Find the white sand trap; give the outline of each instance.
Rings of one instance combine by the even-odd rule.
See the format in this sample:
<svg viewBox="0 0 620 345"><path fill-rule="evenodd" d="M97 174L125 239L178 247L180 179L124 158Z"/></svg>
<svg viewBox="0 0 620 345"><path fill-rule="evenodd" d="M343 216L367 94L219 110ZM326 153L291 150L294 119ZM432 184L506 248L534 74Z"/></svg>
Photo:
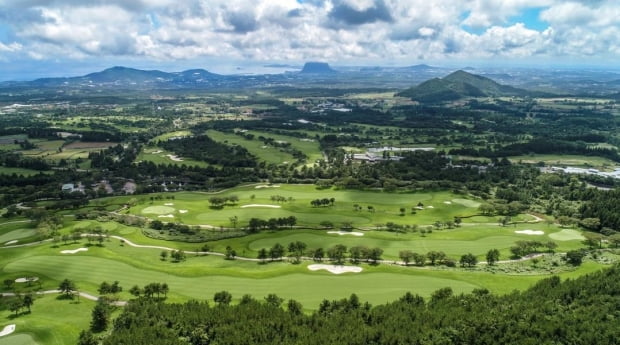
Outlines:
<svg viewBox="0 0 620 345"><path fill-rule="evenodd" d="M175 211L176 210L172 207L166 206L149 206L142 210L142 213L147 214L158 214L162 215L165 214L169 214Z"/></svg>
<svg viewBox="0 0 620 345"><path fill-rule="evenodd" d="M158 151L152 151L151 154L158 154L164 152L160 150L156 150Z"/></svg>
<svg viewBox="0 0 620 345"><path fill-rule="evenodd" d="M362 268L357 266L330 265L326 264L313 264L308 266L308 269L312 271L322 270L326 270L334 274L339 274L351 272L352 273L358 273L362 271Z"/></svg>
<svg viewBox="0 0 620 345"><path fill-rule="evenodd" d="M360 236L364 236L364 234L360 232L356 232L340 231L329 231L326 233L331 234L337 234L342 236L343 235Z"/></svg>
<svg viewBox="0 0 620 345"><path fill-rule="evenodd" d="M37 277L25 278L27 277L21 277L23 278L19 278L15 279L15 282L18 283L25 283L29 281L30 278L30 281L38 281L39 278Z"/></svg>
<svg viewBox="0 0 620 345"><path fill-rule="evenodd" d="M168 206L172 206L175 204L173 203L166 203L163 205Z"/></svg>
<svg viewBox="0 0 620 345"><path fill-rule="evenodd" d="M14 244L18 242L18 240L12 240L7 242L6 241L5 245L9 245Z"/></svg>
<svg viewBox="0 0 620 345"><path fill-rule="evenodd" d="M11 324L4 327L2 331L0 331L0 337L8 335L14 332L15 330L16 325L15 324Z"/></svg>
<svg viewBox="0 0 620 345"><path fill-rule="evenodd" d="M432 209L435 207L431 205L430 206L426 206L427 209Z"/></svg>
<svg viewBox="0 0 620 345"><path fill-rule="evenodd" d="M419 210L423 210L424 208L421 206L416 206L415 208Z"/></svg>
<svg viewBox="0 0 620 345"><path fill-rule="evenodd" d="M183 159L175 155L174 155L169 154L165 156L174 161L179 161L177 162L183 161Z"/></svg>
<svg viewBox="0 0 620 345"><path fill-rule="evenodd" d="M179 210L180 213L183 214L187 213L189 211L187 210Z"/></svg>
<svg viewBox="0 0 620 345"><path fill-rule="evenodd" d="M73 254L84 251L88 251L88 248L77 248L79 249L69 250L64 250L59 253L63 254Z"/></svg>
<svg viewBox="0 0 620 345"><path fill-rule="evenodd" d="M536 230L518 230L514 232L518 234L533 235L544 235L544 231Z"/></svg>
<svg viewBox="0 0 620 345"><path fill-rule="evenodd" d="M444 201L444 204L450 205L453 203L450 201Z"/></svg>
<svg viewBox="0 0 620 345"><path fill-rule="evenodd" d="M240 207L243 208L252 208L257 207L257 208L261 207L268 208L281 208L281 206L279 205L260 204L247 204L249 205L244 205Z"/></svg>
<svg viewBox="0 0 620 345"><path fill-rule="evenodd" d="M258 185L254 187L255 189L270 188L278 188L281 186L279 185Z"/></svg>
<svg viewBox="0 0 620 345"><path fill-rule="evenodd" d="M174 215L170 214L166 214L168 215L159 215L158 218L174 218Z"/></svg>

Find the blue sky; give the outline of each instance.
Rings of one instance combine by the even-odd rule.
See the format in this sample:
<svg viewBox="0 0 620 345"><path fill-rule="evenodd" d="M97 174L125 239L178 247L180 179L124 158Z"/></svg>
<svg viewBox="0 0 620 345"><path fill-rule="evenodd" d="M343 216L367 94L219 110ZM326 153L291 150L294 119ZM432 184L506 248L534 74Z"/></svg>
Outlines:
<svg viewBox="0 0 620 345"><path fill-rule="evenodd" d="M30 79L43 76L73 76L116 65L173 71L188 68L203 68L221 73L245 72L270 63L300 64L306 61L326 61L335 65L408 65L420 63L455 66L460 65L510 64L546 66L560 64L617 67L620 56L620 3L614 0L274 0L0 0L0 80Z"/></svg>

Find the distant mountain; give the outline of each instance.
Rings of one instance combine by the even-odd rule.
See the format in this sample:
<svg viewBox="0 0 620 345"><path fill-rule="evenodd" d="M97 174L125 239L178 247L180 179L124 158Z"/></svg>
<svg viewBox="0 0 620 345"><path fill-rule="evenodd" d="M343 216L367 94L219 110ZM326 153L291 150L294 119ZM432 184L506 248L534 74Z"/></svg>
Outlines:
<svg viewBox="0 0 620 345"><path fill-rule="evenodd" d="M142 88L150 88L154 87L165 88L175 88L200 85L201 84L209 84L222 78L222 76L207 71L203 69L193 69L180 72L176 72L170 73L157 70L143 70L119 66L116 66L102 71L88 74L83 76L64 78L43 78L35 80L31 82L25 82L28 86L41 87L47 87L66 86L71 87L90 86L113 87Z"/></svg>
<svg viewBox="0 0 620 345"><path fill-rule="evenodd" d="M403 91L398 94L399 96L408 97L414 100L425 103L432 102L438 102L456 100L466 97L511 96L524 96L532 94L529 91L500 84L488 78L460 70L450 74L443 78L434 78L424 82L416 86Z"/></svg>
<svg viewBox="0 0 620 345"><path fill-rule="evenodd" d="M97 83L125 83L129 82L136 83L153 82L167 80L171 79L171 74L156 70L142 70L125 67L117 66L104 70L104 71L92 73L77 79L83 79L86 81Z"/></svg>
<svg viewBox="0 0 620 345"><path fill-rule="evenodd" d="M320 62L307 62L304 66L300 73L307 74L333 74L337 72L331 68L328 63Z"/></svg>
<svg viewBox="0 0 620 345"><path fill-rule="evenodd" d="M414 65L401 68L403 69L401 70L416 71L421 72L425 72L438 69L435 67L434 67L424 64L417 64L419 65Z"/></svg>

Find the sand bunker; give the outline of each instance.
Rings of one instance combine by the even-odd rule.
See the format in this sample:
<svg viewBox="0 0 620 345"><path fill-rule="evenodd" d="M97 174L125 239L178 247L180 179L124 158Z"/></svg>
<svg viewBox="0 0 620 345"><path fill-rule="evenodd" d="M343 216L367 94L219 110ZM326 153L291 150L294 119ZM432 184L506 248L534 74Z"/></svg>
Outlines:
<svg viewBox="0 0 620 345"><path fill-rule="evenodd" d="M308 269L312 271L322 270L326 270L334 274L350 273L358 273L362 271L362 268L357 266L330 265L326 264L313 264L308 266Z"/></svg>
<svg viewBox="0 0 620 345"><path fill-rule="evenodd" d="M331 234L337 234L342 236L343 235L360 236L364 236L364 234L360 232L356 232L340 231L329 231L326 233Z"/></svg>
<svg viewBox="0 0 620 345"><path fill-rule="evenodd" d="M251 208L256 207L273 208L281 208L281 206L279 205L260 204L247 204L249 205L244 205L240 207L243 208Z"/></svg>
<svg viewBox="0 0 620 345"><path fill-rule="evenodd" d="M175 204L171 203L166 203L163 205L168 206L172 206Z"/></svg>
<svg viewBox="0 0 620 345"><path fill-rule="evenodd" d="M15 330L16 325L14 324L9 325L5 326L3 330L1 331L0 332L0 337L8 335L14 332Z"/></svg>
<svg viewBox="0 0 620 345"><path fill-rule="evenodd" d="M168 215L159 215L158 218L174 218L174 215L170 214L166 214Z"/></svg>
<svg viewBox="0 0 620 345"><path fill-rule="evenodd" d="M175 211L176 210L172 207L166 206L151 206L144 208L142 211L143 214L161 214L161 215L165 214L169 214Z"/></svg>
<svg viewBox="0 0 620 345"><path fill-rule="evenodd" d="M270 188L278 188L281 186L279 185L258 185L254 187L255 189Z"/></svg>
<svg viewBox="0 0 620 345"><path fill-rule="evenodd" d="M426 206L427 209L432 209L435 207L431 205L430 206Z"/></svg>
<svg viewBox="0 0 620 345"><path fill-rule="evenodd" d="M12 240L7 242L6 241L5 245L9 245L14 244L18 242L18 240Z"/></svg>
<svg viewBox="0 0 620 345"><path fill-rule="evenodd" d="M188 210L179 210L179 213L184 214L188 212Z"/></svg>
<svg viewBox="0 0 620 345"><path fill-rule="evenodd" d="M514 232L518 234L533 235L544 235L544 231L536 230L518 230Z"/></svg>
<svg viewBox="0 0 620 345"><path fill-rule="evenodd" d="M79 249L69 250L64 250L59 253L63 254L73 254L84 251L88 251L88 248L77 248Z"/></svg>
<svg viewBox="0 0 620 345"><path fill-rule="evenodd" d="M174 161L183 161L183 159L175 155L174 155L169 154L165 156Z"/></svg>
<svg viewBox="0 0 620 345"><path fill-rule="evenodd" d="M15 279L15 282L18 283L25 283L29 281L34 282L32 281L36 281L40 278L36 277L29 277L31 278L21 277L23 278L19 278Z"/></svg>
<svg viewBox="0 0 620 345"><path fill-rule="evenodd" d="M450 205L453 203L450 201L444 201L444 204Z"/></svg>
<svg viewBox="0 0 620 345"><path fill-rule="evenodd" d="M151 154L158 154L164 152L160 150L156 150L158 151L152 151Z"/></svg>

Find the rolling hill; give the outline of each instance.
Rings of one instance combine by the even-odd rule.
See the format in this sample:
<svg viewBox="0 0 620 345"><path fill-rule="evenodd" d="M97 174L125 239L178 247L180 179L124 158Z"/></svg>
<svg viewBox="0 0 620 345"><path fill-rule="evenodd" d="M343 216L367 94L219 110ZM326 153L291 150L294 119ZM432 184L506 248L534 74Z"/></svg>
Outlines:
<svg viewBox="0 0 620 345"><path fill-rule="evenodd" d="M500 84L488 78L460 70L450 74L443 78L433 78L418 85L405 90L397 94L398 96L407 97L419 102L428 103L448 101L456 100L467 97L488 97L511 96L522 96L533 95L530 91Z"/></svg>

